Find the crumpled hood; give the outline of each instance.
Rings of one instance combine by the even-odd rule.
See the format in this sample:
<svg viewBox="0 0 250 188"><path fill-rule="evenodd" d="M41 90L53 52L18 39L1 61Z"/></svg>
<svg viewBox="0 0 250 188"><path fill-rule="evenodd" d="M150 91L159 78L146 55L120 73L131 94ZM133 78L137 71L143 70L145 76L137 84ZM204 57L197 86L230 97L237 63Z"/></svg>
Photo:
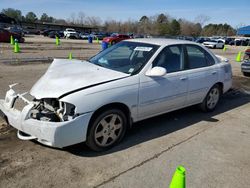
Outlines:
<svg viewBox="0 0 250 188"><path fill-rule="evenodd" d="M55 59L52 63L45 74L39 79L31 89L30 94L37 99L46 98L58 98L66 93L70 92L86 87L94 85L101 83L110 81L128 76L128 74L104 68L93 64L86 61L76 60L59 59Z"/></svg>

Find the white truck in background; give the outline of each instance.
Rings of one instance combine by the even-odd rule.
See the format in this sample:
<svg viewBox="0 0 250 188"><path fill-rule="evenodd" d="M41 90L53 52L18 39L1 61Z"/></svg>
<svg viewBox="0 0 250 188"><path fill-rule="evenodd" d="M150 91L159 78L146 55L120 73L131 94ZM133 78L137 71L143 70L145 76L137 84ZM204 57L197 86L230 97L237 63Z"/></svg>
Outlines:
<svg viewBox="0 0 250 188"><path fill-rule="evenodd" d="M64 37L67 38L79 38L79 36L77 32L76 33L75 29L70 28L66 28L66 30L64 32Z"/></svg>

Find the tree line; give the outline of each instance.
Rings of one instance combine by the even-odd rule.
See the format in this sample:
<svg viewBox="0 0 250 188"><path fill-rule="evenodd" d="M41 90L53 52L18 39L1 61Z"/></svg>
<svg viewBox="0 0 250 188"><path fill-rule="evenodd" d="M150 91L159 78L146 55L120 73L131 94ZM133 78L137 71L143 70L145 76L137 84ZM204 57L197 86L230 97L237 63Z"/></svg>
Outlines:
<svg viewBox="0 0 250 188"><path fill-rule="evenodd" d="M209 21L209 17L202 15L198 15L195 19L195 21L191 21L184 19L175 19L168 15L163 13L152 16L148 16L144 15L138 20L116 21L118 20L107 20L103 22L99 17L92 16L92 17L87 16L82 12L77 13L72 13L67 20L63 19L58 19L48 15L44 12L39 19L34 12L28 12L24 17L21 11L16 9L8 8L6 9L2 9L2 13L18 21L35 22L41 22L76 25L87 25L102 28L102 30L108 32L131 33L136 33L146 35L169 36L191 36L195 37L200 36L211 36L215 35L220 36L230 36L236 34L236 30L231 26L227 24L211 24L205 25L205 23Z"/></svg>

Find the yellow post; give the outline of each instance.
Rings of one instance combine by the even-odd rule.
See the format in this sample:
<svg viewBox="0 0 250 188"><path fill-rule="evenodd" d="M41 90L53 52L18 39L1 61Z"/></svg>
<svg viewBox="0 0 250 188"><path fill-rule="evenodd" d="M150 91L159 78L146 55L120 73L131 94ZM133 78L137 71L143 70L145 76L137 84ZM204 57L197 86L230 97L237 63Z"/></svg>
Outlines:
<svg viewBox="0 0 250 188"><path fill-rule="evenodd" d="M68 59L72 60L70 59L73 59L72 53L70 51L68 58Z"/></svg>
<svg viewBox="0 0 250 188"><path fill-rule="evenodd" d="M16 41L14 45L14 53L19 53L20 52L20 48L18 42Z"/></svg>
<svg viewBox="0 0 250 188"><path fill-rule="evenodd" d="M238 52L238 53L236 57L236 62L241 62L241 58L242 52Z"/></svg>
<svg viewBox="0 0 250 188"><path fill-rule="evenodd" d="M182 166L178 166L176 169L175 173L174 174L171 182L169 188L185 188L185 171L186 171L184 167Z"/></svg>
<svg viewBox="0 0 250 188"><path fill-rule="evenodd" d="M13 45L14 45L14 40L12 34L10 37L10 44Z"/></svg>
<svg viewBox="0 0 250 188"><path fill-rule="evenodd" d="M99 38L97 36L96 41L98 45L99 43Z"/></svg>
<svg viewBox="0 0 250 188"><path fill-rule="evenodd" d="M59 40L58 36L56 36L56 45L59 46L60 44L60 38Z"/></svg>
<svg viewBox="0 0 250 188"><path fill-rule="evenodd" d="M225 52L227 49L226 45L224 45L223 51Z"/></svg>

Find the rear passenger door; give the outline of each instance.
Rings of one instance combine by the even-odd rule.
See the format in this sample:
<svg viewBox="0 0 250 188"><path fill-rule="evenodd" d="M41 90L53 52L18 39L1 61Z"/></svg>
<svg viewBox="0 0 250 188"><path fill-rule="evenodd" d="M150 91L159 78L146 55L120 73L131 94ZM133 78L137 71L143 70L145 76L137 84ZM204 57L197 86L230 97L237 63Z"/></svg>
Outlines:
<svg viewBox="0 0 250 188"><path fill-rule="evenodd" d="M185 62L186 70L188 70L188 91L187 104L190 105L202 102L210 88L217 82L218 78L218 73L214 66L215 62L215 61L211 55L201 47L197 45L187 44L185 46Z"/></svg>

